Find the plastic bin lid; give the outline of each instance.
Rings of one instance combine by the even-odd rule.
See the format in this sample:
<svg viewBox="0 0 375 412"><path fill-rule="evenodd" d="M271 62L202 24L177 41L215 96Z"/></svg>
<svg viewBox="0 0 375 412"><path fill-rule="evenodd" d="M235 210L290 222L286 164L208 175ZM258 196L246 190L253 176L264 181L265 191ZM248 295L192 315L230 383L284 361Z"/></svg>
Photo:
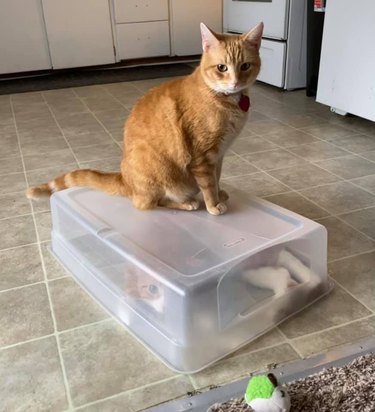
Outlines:
<svg viewBox="0 0 375 412"><path fill-rule="evenodd" d="M196 211L180 211L161 208L148 211L137 210L127 198L112 196L91 189L81 188L74 188L53 194L56 202L60 200L69 205L71 212L77 211L77 219L81 218L97 233L111 234L118 238L126 240L125 244L133 245L139 253L153 258L172 268L183 276L195 276L226 264L244 255L250 254L270 243L289 235L303 226L306 219L270 203L257 199L252 199L240 193L233 193L228 203L228 212L220 216L212 216L204 209ZM141 260L143 256L136 256Z"/></svg>

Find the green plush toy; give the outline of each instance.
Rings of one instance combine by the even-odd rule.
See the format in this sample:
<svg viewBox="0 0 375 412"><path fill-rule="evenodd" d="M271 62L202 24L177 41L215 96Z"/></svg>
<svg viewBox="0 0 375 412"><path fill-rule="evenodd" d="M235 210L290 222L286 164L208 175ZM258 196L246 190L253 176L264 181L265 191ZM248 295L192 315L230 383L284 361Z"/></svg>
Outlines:
<svg viewBox="0 0 375 412"><path fill-rule="evenodd" d="M256 412L289 412L291 404L289 395L284 387L279 386L276 377L271 373L266 376L262 375L251 378L248 384L245 395L245 402Z"/></svg>

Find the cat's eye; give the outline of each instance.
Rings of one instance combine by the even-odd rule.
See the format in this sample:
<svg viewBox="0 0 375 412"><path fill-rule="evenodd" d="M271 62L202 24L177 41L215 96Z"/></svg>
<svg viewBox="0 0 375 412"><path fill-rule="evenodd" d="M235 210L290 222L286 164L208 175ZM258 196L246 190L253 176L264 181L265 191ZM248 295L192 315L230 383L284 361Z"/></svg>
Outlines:
<svg viewBox="0 0 375 412"><path fill-rule="evenodd" d="M217 64L217 68L219 72L225 72L229 69L228 68L227 66L223 64L219 64L218 66Z"/></svg>
<svg viewBox="0 0 375 412"><path fill-rule="evenodd" d="M158 287L154 285L149 285L148 289L150 293L154 295L158 293Z"/></svg>
<svg viewBox="0 0 375 412"><path fill-rule="evenodd" d="M240 68L242 72L243 71L246 71L250 69L251 65L250 63L243 63Z"/></svg>

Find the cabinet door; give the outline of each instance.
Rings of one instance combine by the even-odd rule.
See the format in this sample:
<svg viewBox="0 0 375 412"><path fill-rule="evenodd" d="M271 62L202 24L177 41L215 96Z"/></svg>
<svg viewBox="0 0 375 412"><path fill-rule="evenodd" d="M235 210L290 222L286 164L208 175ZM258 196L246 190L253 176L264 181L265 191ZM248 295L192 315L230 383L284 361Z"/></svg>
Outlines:
<svg viewBox="0 0 375 412"><path fill-rule="evenodd" d="M168 0L114 0L115 14L115 19L116 23L129 23L153 21L168 20Z"/></svg>
<svg viewBox="0 0 375 412"><path fill-rule="evenodd" d="M283 39L287 39L288 21L288 14L289 0L249 0L245 1L231 0L224 0L224 27L225 31L242 32L246 32L262 21L264 22L264 31L263 36L268 38ZM300 3L304 3L304 1L296 0Z"/></svg>
<svg viewBox="0 0 375 412"><path fill-rule="evenodd" d="M108 0L42 0L44 11L53 69L106 64L115 62L111 20Z"/></svg>
<svg viewBox="0 0 375 412"><path fill-rule="evenodd" d="M263 39L261 45L260 51L261 63L261 69L257 79L263 82L279 87L284 87L285 69L286 48L286 44L280 42L269 40Z"/></svg>
<svg viewBox="0 0 375 412"><path fill-rule="evenodd" d="M1 0L0 5L0 73L12 73L47 69L51 69L51 63L49 55L42 10L41 0Z"/></svg>
<svg viewBox="0 0 375 412"><path fill-rule="evenodd" d="M187 1L175 0L171 0L171 14L172 38L174 54L180 56L201 54L202 50L200 30L200 22L204 23L213 30L218 32L222 32L222 0L191 0Z"/></svg>
<svg viewBox="0 0 375 412"><path fill-rule="evenodd" d="M119 54L121 60L147 57L164 56L168 56L170 53L169 30L168 21L163 21L159 22L138 23L120 24L116 25Z"/></svg>

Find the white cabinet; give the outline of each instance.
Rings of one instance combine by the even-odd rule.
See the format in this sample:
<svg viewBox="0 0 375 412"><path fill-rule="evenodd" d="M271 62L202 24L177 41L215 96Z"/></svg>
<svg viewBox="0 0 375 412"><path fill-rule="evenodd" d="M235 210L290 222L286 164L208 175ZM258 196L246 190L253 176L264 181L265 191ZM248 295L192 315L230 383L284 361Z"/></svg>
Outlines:
<svg viewBox="0 0 375 412"><path fill-rule="evenodd" d="M108 0L42 0L53 69L106 64L115 62L110 12Z"/></svg>
<svg viewBox="0 0 375 412"><path fill-rule="evenodd" d="M117 25L117 36L118 52L121 59L131 59L147 57L164 56L168 56L170 53L169 40L169 26L167 21L163 21L159 22L133 23Z"/></svg>
<svg viewBox="0 0 375 412"><path fill-rule="evenodd" d="M48 45L45 32L41 0L1 0L0 5L0 73L12 73L48 69L52 68L48 50Z"/></svg>
<svg viewBox="0 0 375 412"><path fill-rule="evenodd" d="M170 56L169 11L168 0L114 0L114 11L116 26L116 32L118 56L118 60L123 60L162 56Z"/></svg>
<svg viewBox="0 0 375 412"><path fill-rule="evenodd" d="M202 54L199 22L203 22L215 31L222 32L222 0L63 0L0 0L0 74L33 71L48 69L59 69L109 64L124 60L163 56L184 56Z"/></svg>
<svg viewBox="0 0 375 412"><path fill-rule="evenodd" d="M168 0L114 0L115 18L116 23L127 23L153 21L168 20Z"/></svg>
<svg viewBox="0 0 375 412"><path fill-rule="evenodd" d="M263 39L261 44L260 53L261 60L262 64L261 66L261 70L258 76L258 80L273 85L277 87L283 87L284 85L285 68L286 48L286 44L282 42L271 41Z"/></svg>
<svg viewBox="0 0 375 412"><path fill-rule="evenodd" d="M222 32L222 0L191 0L187 1L177 0L171 0L171 24L172 48L175 55L180 56L201 54L202 50L200 30L200 22L203 22L214 31Z"/></svg>
<svg viewBox="0 0 375 412"><path fill-rule="evenodd" d="M250 0L246 1L230 0L224 0L224 27L225 31L246 32L257 25L262 20L264 24L264 31L263 36L267 38L280 39L287 39L288 21L288 13L290 0ZM306 3L306 1L296 0L300 3Z"/></svg>

